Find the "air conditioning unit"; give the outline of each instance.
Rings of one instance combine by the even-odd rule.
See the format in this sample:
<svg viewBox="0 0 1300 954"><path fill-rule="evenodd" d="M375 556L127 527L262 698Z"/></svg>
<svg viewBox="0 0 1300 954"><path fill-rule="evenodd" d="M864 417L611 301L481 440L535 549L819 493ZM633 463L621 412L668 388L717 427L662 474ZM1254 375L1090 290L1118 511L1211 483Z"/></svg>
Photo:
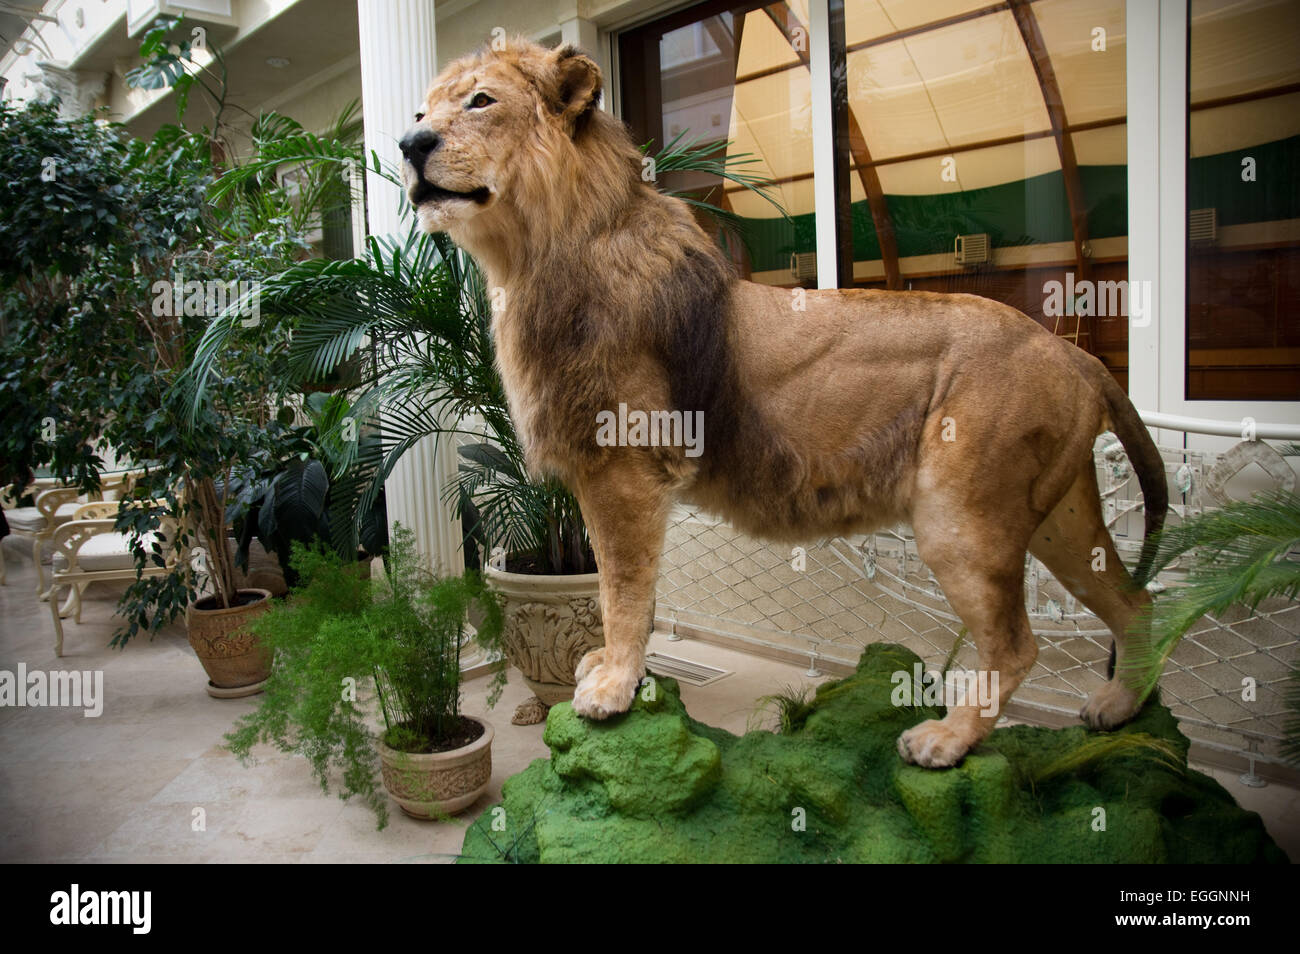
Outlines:
<svg viewBox="0 0 1300 954"><path fill-rule="evenodd" d="M1188 239L1190 244L1200 246L1213 245L1217 239L1217 208L1212 208L1190 210L1188 214Z"/></svg>
<svg viewBox="0 0 1300 954"><path fill-rule="evenodd" d="M959 235L955 237L954 245L955 261L957 265L973 265L986 264L991 261L991 244L987 232L977 234Z"/></svg>
<svg viewBox="0 0 1300 954"><path fill-rule="evenodd" d="M817 275L816 252L806 252L804 253L792 253L790 267L795 281L803 281L814 280Z"/></svg>

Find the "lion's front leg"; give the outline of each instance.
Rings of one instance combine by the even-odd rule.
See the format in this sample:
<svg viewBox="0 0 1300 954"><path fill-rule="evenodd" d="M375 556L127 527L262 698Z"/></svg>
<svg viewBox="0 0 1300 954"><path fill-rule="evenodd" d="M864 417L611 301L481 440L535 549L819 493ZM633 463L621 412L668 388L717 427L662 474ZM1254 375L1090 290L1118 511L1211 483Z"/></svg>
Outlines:
<svg viewBox="0 0 1300 954"><path fill-rule="evenodd" d="M577 669L578 684L572 703L576 712L591 719L604 719L627 710L645 672L645 650L657 576L657 566L664 538L669 497L664 483L636 452L623 452L607 465L580 478L575 489L591 538L600 575L600 594L606 646L587 654Z"/></svg>

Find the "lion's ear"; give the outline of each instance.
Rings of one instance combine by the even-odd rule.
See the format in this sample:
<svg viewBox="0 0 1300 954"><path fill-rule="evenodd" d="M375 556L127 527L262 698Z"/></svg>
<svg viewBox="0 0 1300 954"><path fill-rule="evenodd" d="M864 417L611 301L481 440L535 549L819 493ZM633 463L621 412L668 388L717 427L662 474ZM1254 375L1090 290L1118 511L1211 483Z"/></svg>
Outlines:
<svg viewBox="0 0 1300 954"><path fill-rule="evenodd" d="M599 66L590 58L572 45L566 44L553 51L557 80L557 100L560 112L568 129L572 132L578 128L579 120L596 106L602 87L602 76Z"/></svg>

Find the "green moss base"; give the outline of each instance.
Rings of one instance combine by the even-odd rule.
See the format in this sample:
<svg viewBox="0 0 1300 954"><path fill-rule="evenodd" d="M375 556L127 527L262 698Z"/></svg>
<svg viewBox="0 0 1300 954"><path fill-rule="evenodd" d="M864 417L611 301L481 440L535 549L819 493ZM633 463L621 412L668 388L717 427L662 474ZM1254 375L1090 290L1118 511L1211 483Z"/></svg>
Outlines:
<svg viewBox="0 0 1300 954"><path fill-rule="evenodd" d="M919 657L899 645L879 644L866 649L853 676L820 686L805 723L789 736L756 730L739 737L689 718L673 679L657 678L652 698L644 691L627 714L599 724L579 718L567 702L551 709L544 736L553 758L537 760L503 786L503 803L484 812L466 832L462 862L914 862L1199 863L1286 862L1255 814L1242 810L1219 783L1186 767L1187 742L1167 708L1154 702L1117 734L1144 734L1167 742L1166 757L1143 746L1103 755L1067 771L1044 771L1097 735L1079 727L1057 730L1020 726L999 729L957 768L935 771L903 764L895 750L897 735L915 723L943 715L938 708L898 708L891 704L892 674L911 670Z"/></svg>

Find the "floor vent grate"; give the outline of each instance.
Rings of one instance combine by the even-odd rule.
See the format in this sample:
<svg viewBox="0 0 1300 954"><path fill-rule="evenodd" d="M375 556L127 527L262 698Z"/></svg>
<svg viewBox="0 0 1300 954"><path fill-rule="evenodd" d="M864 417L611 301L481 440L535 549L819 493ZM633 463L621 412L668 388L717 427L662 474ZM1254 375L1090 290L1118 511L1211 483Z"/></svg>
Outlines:
<svg viewBox="0 0 1300 954"><path fill-rule="evenodd" d="M658 675L671 677L681 682L700 687L709 685L731 674L729 671L705 664L657 652L650 652L646 658L646 665L648 670Z"/></svg>

